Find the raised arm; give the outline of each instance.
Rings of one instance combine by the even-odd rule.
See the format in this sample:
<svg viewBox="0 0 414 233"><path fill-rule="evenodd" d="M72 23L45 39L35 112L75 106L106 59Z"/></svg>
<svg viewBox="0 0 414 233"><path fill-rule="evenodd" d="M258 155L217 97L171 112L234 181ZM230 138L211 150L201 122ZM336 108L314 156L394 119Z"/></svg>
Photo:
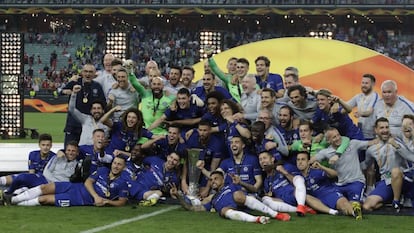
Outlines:
<svg viewBox="0 0 414 233"><path fill-rule="evenodd" d="M104 124L110 128L112 128L113 124L112 120L110 118L113 113L117 111L121 111L121 106L116 106L114 107L107 112L101 117L99 121Z"/></svg>
<svg viewBox="0 0 414 233"><path fill-rule="evenodd" d="M130 73L128 75L128 79L131 84L140 95L140 96L145 97L148 93L145 88L145 87L140 84L135 75L136 74Z"/></svg>
<svg viewBox="0 0 414 233"><path fill-rule="evenodd" d="M226 116L225 119L226 120L231 123L231 124L236 123L235 126L236 129L242 137L249 138L251 137L251 133L249 129L247 127L243 127L240 122L235 121L233 115L228 115L230 116Z"/></svg>
<svg viewBox="0 0 414 233"><path fill-rule="evenodd" d="M411 152L405 145L400 142L398 142L392 137L391 137L388 142L393 146L401 157L409 161L414 162L414 153Z"/></svg>
<svg viewBox="0 0 414 233"><path fill-rule="evenodd" d="M227 76L217 65L214 59L212 57L208 59L208 62L209 66L214 74L221 80L225 83L226 88L228 88L229 82L230 84L230 80Z"/></svg>
<svg viewBox="0 0 414 233"><path fill-rule="evenodd" d="M155 137L157 138L152 138L143 143L141 146L142 149L149 149L153 147L155 142L164 138L165 137Z"/></svg>
<svg viewBox="0 0 414 233"><path fill-rule="evenodd" d="M287 171L283 166L284 165L277 165L276 168L277 171L286 177L287 180L288 178L289 182L293 184L293 178L294 176Z"/></svg>
<svg viewBox="0 0 414 233"><path fill-rule="evenodd" d="M79 85L74 85L73 89L72 90L72 94L71 94L68 106L68 110L76 120L77 120L82 124L84 123L89 116L89 115L83 113L79 111L76 107L76 103L77 93L81 90L81 86Z"/></svg>
<svg viewBox="0 0 414 233"><path fill-rule="evenodd" d="M335 170L324 166L317 161L315 161L314 163L313 161L312 167L314 168L323 170L328 176L328 177L332 178L337 177L338 174L337 173Z"/></svg>
<svg viewBox="0 0 414 233"><path fill-rule="evenodd" d="M245 182L240 179L240 176L233 174L227 174L230 175L233 181L233 183L238 184L245 188L247 192L255 193L259 191L263 183L263 180L261 175L255 175L255 183L254 185Z"/></svg>
<svg viewBox="0 0 414 233"><path fill-rule="evenodd" d="M345 109L345 112L340 112L343 113L348 113L352 112L352 107L346 102L339 97L334 95L331 95L332 101L339 103L343 108L344 111Z"/></svg>
<svg viewBox="0 0 414 233"><path fill-rule="evenodd" d="M350 139L348 137L342 136L341 145L337 148L336 153L337 154L342 155L348 147L350 142Z"/></svg>
<svg viewBox="0 0 414 233"><path fill-rule="evenodd" d="M205 167L204 168L205 164L204 160L198 160L196 164L197 168L200 169L203 175L209 178L211 174L211 171L208 171ZM221 168L217 168L219 169L223 172Z"/></svg>

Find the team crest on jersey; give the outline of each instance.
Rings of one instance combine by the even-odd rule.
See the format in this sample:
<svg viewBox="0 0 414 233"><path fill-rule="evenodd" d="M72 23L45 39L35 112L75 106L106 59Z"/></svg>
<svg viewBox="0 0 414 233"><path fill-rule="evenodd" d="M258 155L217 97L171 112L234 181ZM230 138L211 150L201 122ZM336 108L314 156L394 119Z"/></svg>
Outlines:
<svg viewBox="0 0 414 233"><path fill-rule="evenodd" d="M93 95L97 95L98 91L97 89L93 89L92 92L93 90Z"/></svg>
<svg viewBox="0 0 414 233"><path fill-rule="evenodd" d="M244 166L246 167L243 167L243 171L246 172L248 171L248 167Z"/></svg>
<svg viewBox="0 0 414 233"><path fill-rule="evenodd" d="M311 185L312 184L316 183L315 182L315 181L312 177L310 180Z"/></svg>
<svg viewBox="0 0 414 233"><path fill-rule="evenodd" d="M115 184L114 183L110 183L110 187L109 185L110 188L114 188Z"/></svg>

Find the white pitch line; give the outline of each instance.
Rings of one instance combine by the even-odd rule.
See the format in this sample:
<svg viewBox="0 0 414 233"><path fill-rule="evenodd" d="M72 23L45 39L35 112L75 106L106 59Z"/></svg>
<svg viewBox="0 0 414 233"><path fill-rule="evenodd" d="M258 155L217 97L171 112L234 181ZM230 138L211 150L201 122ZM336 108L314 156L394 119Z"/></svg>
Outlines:
<svg viewBox="0 0 414 233"><path fill-rule="evenodd" d="M94 233L98 232L111 228L121 225L136 221L137 221L148 218L154 216L180 208L181 206L177 205L179 206L173 206L157 211L147 214L142 215L132 218L119 221L106 225L99 227L94 228L84 231L79 232L81 233Z"/></svg>

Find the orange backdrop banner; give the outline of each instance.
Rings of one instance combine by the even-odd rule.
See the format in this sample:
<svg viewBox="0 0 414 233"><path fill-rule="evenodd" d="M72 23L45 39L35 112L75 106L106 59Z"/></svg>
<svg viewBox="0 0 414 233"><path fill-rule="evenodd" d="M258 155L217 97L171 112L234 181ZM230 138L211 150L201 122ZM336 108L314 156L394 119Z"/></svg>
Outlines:
<svg viewBox="0 0 414 233"><path fill-rule="evenodd" d="M351 97L360 92L360 83L362 75L366 73L371 73L376 77L377 81L375 89L380 94L380 86L383 81L390 79L396 81L398 85L398 93L406 97L411 100L414 100L414 93L410 90L414 90L414 71L406 66L375 51L354 44L333 40L310 38L280 38L251 43L230 49L214 56L214 58L219 66L225 71L227 62L230 57L247 58L250 63L250 73L255 73L255 67L254 60L259 56L267 56L271 61L270 72L283 74L284 69L289 66L294 66L299 69L300 81L303 85L310 86L315 89L326 88L331 90L334 94L339 96L345 100L349 100ZM47 102L37 99L25 99L25 109L30 108L36 111L45 112L65 112L67 109L67 104ZM199 80L204 72L203 67L203 62L200 62L194 65L196 71L195 76L195 80Z"/></svg>
<svg viewBox="0 0 414 233"><path fill-rule="evenodd" d="M362 75L366 73L371 73L376 77L377 81L375 89L380 94L380 86L383 81L390 79L396 81L398 85L398 93L406 97L411 100L414 100L414 93L411 91L414 87L414 71L408 67L375 51L353 44L341 41L311 38L279 38L256 42L230 49L214 56L214 58L221 69L226 72L226 67L227 61L230 57L247 58L250 63L249 73L256 73L254 61L259 56L265 55L271 60L270 72L275 73L283 74L285 68L291 66L297 67L299 70L300 82L304 85L312 87L315 89L325 88L329 89L336 95L348 100L357 93L360 93L360 84ZM195 64L196 74L196 79L201 79L203 72L203 62Z"/></svg>

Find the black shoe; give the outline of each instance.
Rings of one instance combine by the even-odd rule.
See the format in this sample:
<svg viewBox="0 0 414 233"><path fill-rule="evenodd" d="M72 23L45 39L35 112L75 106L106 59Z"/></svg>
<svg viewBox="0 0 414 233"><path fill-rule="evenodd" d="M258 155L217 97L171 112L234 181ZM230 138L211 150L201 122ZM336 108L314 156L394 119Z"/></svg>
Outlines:
<svg viewBox="0 0 414 233"><path fill-rule="evenodd" d="M9 206L12 205L11 198L12 200L13 195L5 192L6 191L2 190L0 192L0 198L2 203L1 204L5 206Z"/></svg>
<svg viewBox="0 0 414 233"><path fill-rule="evenodd" d="M393 200L392 202L392 206L394 209L396 213L400 213L402 206L398 200Z"/></svg>

